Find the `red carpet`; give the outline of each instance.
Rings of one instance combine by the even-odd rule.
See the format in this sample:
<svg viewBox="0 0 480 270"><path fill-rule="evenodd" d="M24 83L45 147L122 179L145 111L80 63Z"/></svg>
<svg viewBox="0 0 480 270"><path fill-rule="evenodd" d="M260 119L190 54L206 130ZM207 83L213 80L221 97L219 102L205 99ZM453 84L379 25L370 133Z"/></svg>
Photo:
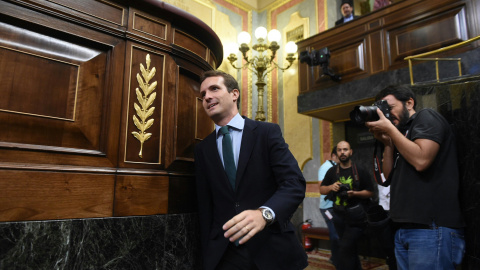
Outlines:
<svg viewBox="0 0 480 270"><path fill-rule="evenodd" d="M321 250L314 250L307 253L308 257L309 265L305 270L335 270L335 267L329 262L330 254L330 250L325 250L319 249ZM369 258L361 257L362 270L387 270L388 266L386 265L384 260L373 258Z"/></svg>

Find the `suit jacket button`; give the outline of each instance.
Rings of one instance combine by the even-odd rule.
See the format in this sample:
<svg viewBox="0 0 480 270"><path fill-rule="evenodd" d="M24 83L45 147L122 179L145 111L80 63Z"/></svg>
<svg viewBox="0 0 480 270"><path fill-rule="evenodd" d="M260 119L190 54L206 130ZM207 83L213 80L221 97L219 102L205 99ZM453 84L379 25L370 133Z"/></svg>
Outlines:
<svg viewBox="0 0 480 270"><path fill-rule="evenodd" d="M236 202L235 205L236 209L237 208L240 206L238 202Z"/></svg>

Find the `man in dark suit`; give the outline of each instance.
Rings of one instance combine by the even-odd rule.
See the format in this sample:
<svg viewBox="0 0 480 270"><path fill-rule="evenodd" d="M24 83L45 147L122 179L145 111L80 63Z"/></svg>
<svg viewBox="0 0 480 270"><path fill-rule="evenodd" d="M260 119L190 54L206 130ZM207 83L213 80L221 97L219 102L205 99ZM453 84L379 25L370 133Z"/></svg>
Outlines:
<svg viewBox="0 0 480 270"><path fill-rule="evenodd" d="M353 7L350 1L342 1L340 9L341 9L342 16L343 17L335 22L335 26L348 22L354 19L358 18L358 16L355 16L353 11Z"/></svg>
<svg viewBox="0 0 480 270"><path fill-rule="evenodd" d="M220 71L208 71L202 76L200 91L206 113L215 123L215 131L198 144L195 150L196 179L202 250L205 269L257 269L294 270L307 268L307 257L295 233L295 228L289 220L304 198L306 183L296 161L283 138L279 126L271 123L259 122L240 116L238 108L240 93L237 81L230 75ZM228 153L224 139L230 142L233 154ZM234 164L232 173L230 163Z"/></svg>

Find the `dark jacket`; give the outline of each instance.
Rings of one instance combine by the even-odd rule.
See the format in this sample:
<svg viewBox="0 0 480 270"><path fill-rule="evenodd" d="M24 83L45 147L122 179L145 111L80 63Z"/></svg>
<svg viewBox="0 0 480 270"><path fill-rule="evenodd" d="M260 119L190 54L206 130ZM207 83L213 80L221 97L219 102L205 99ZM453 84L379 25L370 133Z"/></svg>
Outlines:
<svg viewBox="0 0 480 270"><path fill-rule="evenodd" d="M342 17L342 18L338 20L335 22L335 26L339 25L344 23L344 17ZM354 14L353 19L352 21L360 17L355 15Z"/></svg>
<svg viewBox="0 0 480 270"><path fill-rule="evenodd" d="M224 236L223 225L230 219L244 210L256 209L262 206L270 207L275 213L276 221L245 243L255 263L260 270L269 269L304 269L307 265L307 257L295 233L295 228L289 220L304 198L306 183L295 159L289 150L282 136L279 126L275 124L255 121L246 118L243 133L236 178L236 190L232 189L219 156L216 144L216 136L215 131L198 144L195 150L195 157L196 179L200 226L202 248L205 270L214 269L224 253L229 242Z"/></svg>

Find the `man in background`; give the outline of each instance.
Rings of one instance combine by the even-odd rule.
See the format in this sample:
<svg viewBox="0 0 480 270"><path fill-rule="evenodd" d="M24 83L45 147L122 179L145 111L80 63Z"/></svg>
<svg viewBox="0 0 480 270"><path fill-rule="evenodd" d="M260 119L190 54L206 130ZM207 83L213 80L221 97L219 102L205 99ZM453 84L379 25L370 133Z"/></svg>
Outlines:
<svg viewBox="0 0 480 270"><path fill-rule="evenodd" d="M351 159L353 152L349 143L345 141L342 141L337 144L337 155L340 163L328 170L322 183L320 189L321 194L326 195L334 202L333 207L335 215L334 222L335 228L340 238L339 247L339 257L337 270L362 270L357 250L357 242L363 234L366 226L366 212L370 203L370 199L374 193L373 181L367 171L353 163Z"/></svg>
<svg viewBox="0 0 480 270"><path fill-rule="evenodd" d="M330 260L333 265L337 267L338 263L339 237L335 229L333 221L335 213L333 211L333 201L326 198L328 195L321 195L319 207L320 207L320 211L325 221L329 231L329 236L331 248L331 256ZM331 155L331 159L324 162L319 169L318 173L319 185L320 186L328 170L339 162L336 151L336 145L332 150Z"/></svg>
<svg viewBox="0 0 480 270"><path fill-rule="evenodd" d="M335 26L348 22L354 19L358 18L358 16L355 16L353 10L353 6L351 2L349 1L342 1L340 9L343 17L335 22Z"/></svg>
<svg viewBox="0 0 480 270"><path fill-rule="evenodd" d="M374 135L376 139L384 145L382 169L385 179L382 184L391 186L390 216L397 228L395 235L395 252L398 269L453 269L461 263L465 251L464 228L465 224L461 212L459 198L459 175L455 137L450 125L443 116L431 109L423 109L418 112L415 111L416 103L415 95L408 86L390 86L377 93L376 100L386 100L389 107L391 119L387 119L378 107L377 112L380 119L365 124Z"/></svg>
<svg viewBox="0 0 480 270"><path fill-rule="evenodd" d="M195 147L195 171L200 227L200 236L205 270L300 270L308 267L307 256L295 234L296 230L290 220L305 196L306 183L297 162L283 139L280 128L277 124L255 121L239 115L238 108L238 101L240 94L238 83L231 75L220 71L206 71L201 78L200 93L204 110L215 124L215 130Z"/></svg>

